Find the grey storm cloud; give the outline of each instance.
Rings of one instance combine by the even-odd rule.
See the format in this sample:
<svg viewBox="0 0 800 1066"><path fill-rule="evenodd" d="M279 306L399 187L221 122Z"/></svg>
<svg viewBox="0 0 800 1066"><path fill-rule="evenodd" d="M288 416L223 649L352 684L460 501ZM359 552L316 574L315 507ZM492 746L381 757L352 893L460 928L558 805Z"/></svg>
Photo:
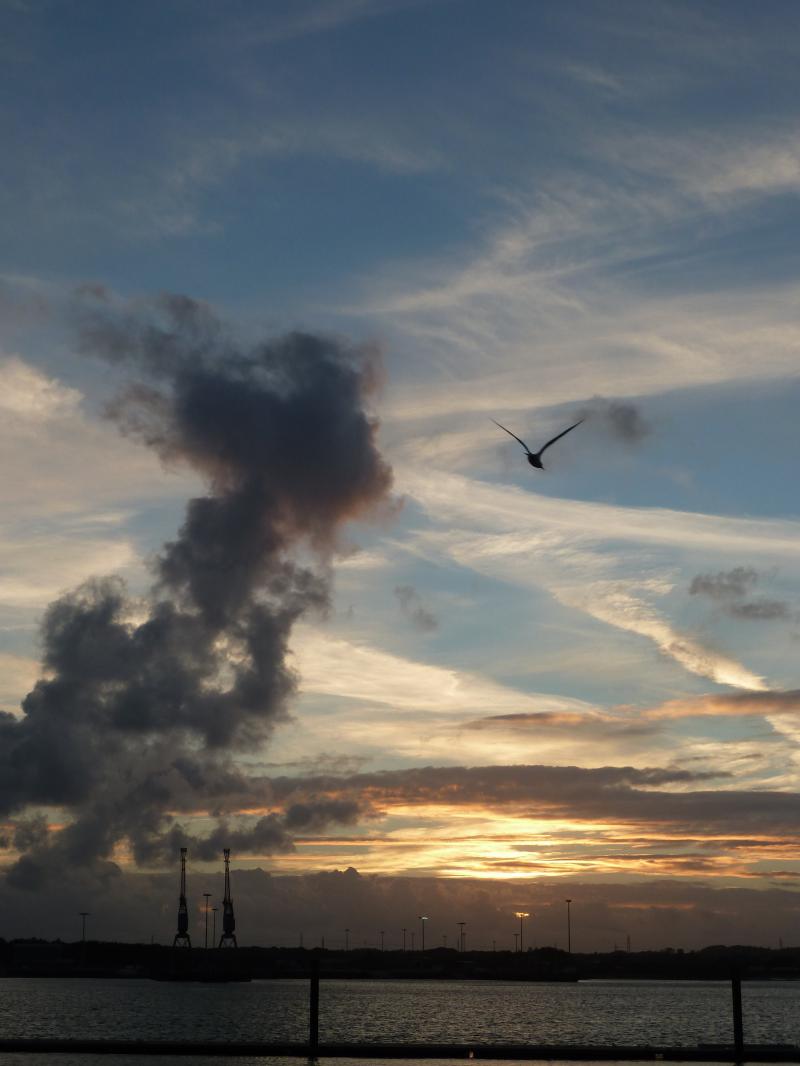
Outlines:
<svg viewBox="0 0 800 1066"><path fill-rule="evenodd" d="M111 859L116 845L126 840L138 862L161 862L179 845L189 845L205 856L221 848L287 850L292 827L353 818L353 805L336 804L231 824L226 818L241 800L270 802L268 788L236 771L231 758L268 738L275 724L286 718L296 679L285 660L292 624L307 611L324 611L329 603L325 569L298 565L294 549L302 545L326 554L334 550L341 525L387 505L392 475L375 446L376 424L365 407L375 379L374 353L323 337L297 332L248 347L239 344L209 308L183 296L168 295L133 305L119 305L97 288L81 293L74 311L81 351L120 365L133 379L108 410L124 432L138 438L171 463L187 464L204 478L209 492L189 501L183 525L155 559L153 588L145 601L132 599L119 578L97 578L62 596L45 612L41 635L44 675L22 702L23 717L0 714L0 812L7 816L41 804L66 808L71 816L65 828L46 838L21 821L14 840L24 854L9 873L10 882L35 887L47 867L88 867ZM218 827L198 840L186 834L171 812L209 809Z"/></svg>
<svg viewBox="0 0 800 1066"><path fill-rule="evenodd" d="M438 628L438 620L435 615L424 606L422 599L414 587L410 585L400 585L395 587L394 594L399 602L402 613L410 622L412 626L422 632L432 632Z"/></svg>
<svg viewBox="0 0 800 1066"><path fill-rule="evenodd" d="M651 431L650 425L636 405L632 401L611 400L601 397L594 397L577 412L577 417L599 424L613 437L627 444L636 444L643 440Z"/></svg>
<svg viewBox="0 0 800 1066"><path fill-rule="evenodd" d="M781 600L765 598L745 599L752 593L761 578L755 569L743 567L737 567L727 571L696 575L689 584L689 595L699 595L715 601L724 613L732 617L753 621L789 620L794 616L788 604Z"/></svg>

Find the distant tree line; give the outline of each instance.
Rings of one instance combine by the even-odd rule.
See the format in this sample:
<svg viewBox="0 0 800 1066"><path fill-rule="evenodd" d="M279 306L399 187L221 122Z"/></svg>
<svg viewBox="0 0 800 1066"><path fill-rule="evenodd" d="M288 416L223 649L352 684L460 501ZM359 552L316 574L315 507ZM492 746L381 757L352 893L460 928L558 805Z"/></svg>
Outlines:
<svg viewBox="0 0 800 1066"><path fill-rule="evenodd" d="M523 952L499 951L459 951L439 947L422 952L367 949L337 950L266 947L244 947L230 950L173 948L166 945L92 941L73 943L34 939L0 940L0 973L6 976L33 976L182 977L200 976L212 967L221 972L236 972L258 978L307 978L314 956L320 961L321 973L325 978L407 978L548 981L574 981L580 979L728 980L735 970L745 979L800 980L800 946L777 949L753 946L712 946L693 951L672 950L581 954L544 947Z"/></svg>

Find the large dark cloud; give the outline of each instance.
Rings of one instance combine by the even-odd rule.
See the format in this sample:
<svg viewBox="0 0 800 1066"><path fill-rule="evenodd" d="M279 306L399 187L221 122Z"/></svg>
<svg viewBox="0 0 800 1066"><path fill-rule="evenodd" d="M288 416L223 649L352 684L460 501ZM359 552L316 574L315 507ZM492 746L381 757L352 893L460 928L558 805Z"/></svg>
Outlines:
<svg viewBox="0 0 800 1066"><path fill-rule="evenodd" d="M28 822L19 822L14 841L24 855L9 874L11 882L30 887L40 883L47 868L97 867L124 841L139 863L161 862L185 843L205 857L224 847L265 852L289 849L294 827L353 820L355 804L305 805L238 825L228 816L244 798L252 804L257 785L234 768L231 756L263 742L286 713L296 680L285 661L292 624L308 610L325 610L329 599L325 569L298 565L297 548L332 551L344 523L385 504L392 476L375 447L375 425L365 407L374 377L371 353L325 337L296 333L249 347L241 346L209 308L186 297L167 295L146 303L119 306L99 288L82 292L75 313L81 350L121 366L135 377L109 408L122 429L157 450L165 460L190 466L206 480L208 493L189 502L181 530L154 561L154 589L144 601L132 599L118 578L94 579L51 604L42 623L43 676L23 702L23 717L0 716L0 812L6 815L37 806L62 806L72 815L65 829L47 839ZM212 825L200 839L192 839L175 820L174 811L208 810Z"/></svg>

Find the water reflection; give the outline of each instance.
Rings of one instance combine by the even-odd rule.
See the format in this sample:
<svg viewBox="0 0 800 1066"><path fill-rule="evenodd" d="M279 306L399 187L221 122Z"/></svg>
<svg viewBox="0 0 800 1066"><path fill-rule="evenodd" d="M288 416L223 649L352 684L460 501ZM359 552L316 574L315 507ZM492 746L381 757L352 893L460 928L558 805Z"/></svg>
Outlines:
<svg viewBox="0 0 800 1066"><path fill-rule="evenodd" d="M732 1039L730 985L725 983L608 981L550 985L503 982L322 981L320 999L320 1037L321 1041L597 1044L668 1044L729 1043ZM263 981L235 985L169 984L145 980L11 979L0 979L0 1033L7 1037L70 1037L134 1039L249 1041L306 1041L308 1030L308 982L287 980ZM800 984L765 982L744 984L745 1040L749 1043L800 1043Z"/></svg>

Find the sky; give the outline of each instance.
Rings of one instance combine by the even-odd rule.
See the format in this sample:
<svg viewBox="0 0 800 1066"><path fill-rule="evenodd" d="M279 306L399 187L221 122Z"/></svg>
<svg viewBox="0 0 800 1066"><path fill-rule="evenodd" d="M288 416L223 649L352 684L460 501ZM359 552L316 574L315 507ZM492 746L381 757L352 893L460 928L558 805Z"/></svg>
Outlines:
<svg viewBox="0 0 800 1066"><path fill-rule="evenodd" d="M800 253L800 11L794 3L409 0L106 4L89 0L0 0L2 163L0 189L0 846L0 935L74 935L79 909L94 913L97 936L169 939L175 928L178 847L187 846L195 927L206 887L221 895L221 848L231 847L243 942L297 943L297 936L377 942L378 929L399 931L427 911L436 944L466 919L473 946L512 942L518 910L531 912L531 942L566 944L564 900L571 897L577 947L606 951L630 935L634 947L799 943L800 521L797 504ZM494 419L536 449L579 419L582 423L547 452L540 472Z"/></svg>

